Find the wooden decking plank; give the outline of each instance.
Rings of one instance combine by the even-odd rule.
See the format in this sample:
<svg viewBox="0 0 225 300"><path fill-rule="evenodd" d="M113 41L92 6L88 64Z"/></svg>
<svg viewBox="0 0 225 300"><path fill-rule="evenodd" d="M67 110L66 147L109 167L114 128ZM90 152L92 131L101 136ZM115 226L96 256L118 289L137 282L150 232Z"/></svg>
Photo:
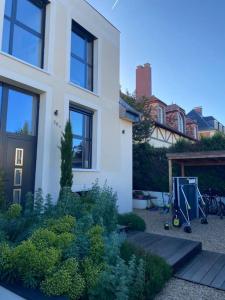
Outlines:
<svg viewBox="0 0 225 300"><path fill-rule="evenodd" d="M220 255L211 268L205 275L201 280L200 282L201 284L210 286L212 282L218 273L222 269L225 264L225 262L224 255L220 254Z"/></svg>
<svg viewBox="0 0 225 300"><path fill-rule="evenodd" d="M193 277L197 271L201 268L202 264L206 262L208 258L206 254L204 252L197 255L196 256L192 262L191 265L187 265L187 266L184 271L182 275L182 279L190 280L193 281Z"/></svg>
<svg viewBox="0 0 225 300"><path fill-rule="evenodd" d="M202 264L197 272L192 276L192 280L197 282L201 282L202 279L208 272L215 263L218 258L220 255L221 254L205 251L204 251L206 255L206 261Z"/></svg>
<svg viewBox="0 0 225 300"><path fill-rule="evenodd" d="M150 241L151 239L152 243L156 241L157 240L162 239L162 236L153 234L149 234L142 232L140 232L134 235L128 236L128 240L136 243L142 243L142 244L146 242L144 241Z"/></svg>
<svg viewBox="0 0 225 300"><path fill-rule="evenodd" d="M211 286L217 288L221 288L225 280L225 264L220 271L219 271L214 279L211 284Z"/></svg>
<svg viewBox="0 0 225 300"><path fill-rule="evenodd" d="M164 239L157 245L155 244L149 247L148 250L149 250L156 253L160 256L167 260L170 257L184 244L184 241L176 239L176 240L169 238L168 239Z"/></svg>
<svg viewBox="0 0 225 300"><path fill-rule="evenodd" d="M165 250L164 248L167 247L170 241L170 238L169 237L165 237L157 241L153 244L152 244L147 247L146 246L146 250L156 255L161 256L162 256L162 250L166 251Z"/></svg>

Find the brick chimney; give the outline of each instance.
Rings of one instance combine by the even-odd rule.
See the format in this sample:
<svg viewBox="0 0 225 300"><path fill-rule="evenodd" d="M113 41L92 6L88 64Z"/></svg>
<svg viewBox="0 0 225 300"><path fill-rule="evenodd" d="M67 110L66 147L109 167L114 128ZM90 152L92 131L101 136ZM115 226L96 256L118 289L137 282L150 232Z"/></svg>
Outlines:
<svg viewBox="0 0 225 300"><path fill-rule="evenodd" d="M151 71L151 67L149 63L145 63L147 64L137 66L136 71L136 98L139 99L143 97L150 98L152 95L152 84Z"/></svg>
<svg viewBox="0 0 225 300"><path fill-rule="evenodd" d="M202 116L203 109L200 105L199 107L195 107L194 110L195 111L198 113Z"/></svg>

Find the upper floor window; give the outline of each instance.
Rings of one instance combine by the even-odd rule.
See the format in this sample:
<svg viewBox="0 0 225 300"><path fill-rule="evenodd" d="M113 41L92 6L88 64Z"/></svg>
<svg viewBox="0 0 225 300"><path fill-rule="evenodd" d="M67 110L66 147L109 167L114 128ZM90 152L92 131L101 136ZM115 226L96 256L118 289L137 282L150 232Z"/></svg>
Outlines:
<svg viewBox="0 0 225 300"><path fill-rule="evenodd" d="M158 122L162 124L164 123L164 111L163 107L159 106L158 107Z"/></svg>
<svg viewBox="0 0 225 300"><path fill-rule="evenodd" d="M183 133L184 133L184 119L182 115L180 115L182 114L178 112L178 130Z"/></svg>
<svg viewBox="0 0 225 300"><path fill-rule="evenodd" d="M94 43L95 37L74 21L72 22L71 45L71 62L70 77L70 81L86 89L93 91L93 61Z"/></svg>
<svg viewBox="0 0 225 300"><path fill-rule="evenodd" d="M44 35L45 13L45 5L48 1L38 0L6 0L5 9L3 31L2 51L12 55L37 67L43 67L43 63L44 57L43 53L44 45Z"/></svg>
<svg viewBox="0 0 225 300"><path fill-rule="evenodd" d="M70 108L70 120L72 128L73 140L73 167L76 168L90 169L92 166L92 125L93 113L92 111L84 110L72 105Z"/></svg>

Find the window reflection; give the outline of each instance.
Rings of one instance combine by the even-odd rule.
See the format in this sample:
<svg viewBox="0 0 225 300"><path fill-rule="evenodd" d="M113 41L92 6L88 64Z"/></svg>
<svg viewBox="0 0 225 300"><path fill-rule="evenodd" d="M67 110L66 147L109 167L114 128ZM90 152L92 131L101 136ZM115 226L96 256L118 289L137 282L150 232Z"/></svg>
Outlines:
<svg viewBox="0 0 225 300"><path fill-rule="evenodd" d="M34 2L27 0L7 0L5 6L4 24L3 31L3 37L2 50L5 52L10 54L35 66L42 67L43 63L43 53L44 33L43 35L44 30L43 25L44 27L44 17L45 7L42 1L38 2Z"/></svg>
<svg viewBox="0 0 225 300"><path fill-rule="evenodd" d="M29 63L37 66L41 64L41 52L42 48L41 41L37 36L33 35L26 31L16 25L15 24L14 31L14 40L12 54L18 58L25 60Z"/></svg>
<svg viewBox="0 0 225 300"><path fill-rule="evenodd" d="M10 89L8 93L8 105L7 112L6 131L12 133L24 135L36 135L36 127L37 105L37 100L35 100L33 96L14 90Z"/></svg>
<svg viewBox="0 0 225 300"><path fill-rule="evenodd" d="M42 19L42 9L35 5L31 2L26 0L17 0L17 8L16 19L29 27L34 30L40 33L41 33L42 25L41 27Z"/></svg>
<svg viewBox="0 0 225 300"><path fill-rule="evenodd" d="M82 136L83 134L83 114L80 113L75 111L71 111L70 114L70 120L72 128L72 131L74 135Z"/></svg>

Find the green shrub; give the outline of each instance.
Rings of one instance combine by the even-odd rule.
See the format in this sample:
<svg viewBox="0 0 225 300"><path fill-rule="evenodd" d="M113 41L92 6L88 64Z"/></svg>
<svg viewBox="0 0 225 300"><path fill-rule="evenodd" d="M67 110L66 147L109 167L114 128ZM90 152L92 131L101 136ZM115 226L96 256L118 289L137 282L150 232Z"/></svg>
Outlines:
<svg viewBox="0 0 225 300"><path fill-rule="evenodd" d="M22 208L20 204L11 204L8 209L6 215L8 219L14 219L20 217L22 210Z"/></svg>
<svg viewBox="0 0 225 300"><path fill-rule="evenodd" d="M119 225L123 225L128 226L131 230L144 231L145 231L146 227L145 221L140 217L137 215L133 213L126 213L124 214L119 214L118 217L118 223Z"/></svg>
<svg viewBox="0 0 225 300"><path fill-rule="evenodd" d="M95 226L94 226L89 230L88 235L90 242L90 254L91 259L97 263L99 263L103 260L104 250L104 243L102 235L104 231L104 230L101 226L97 225Z"/></svg>
<svg viewBox="0 0 225 300"><path fill-rule="evenodd" d="M92 203L92 215L94 223L99 225L104 226L106 232L110 233L116 230L117 222L117 206L116 204L117 200L117 196L110 187L109 187L105 184L102 189L97 183L92 187L91 191L89 191L85 197L85 201L89 203Z"/></svg>
<svg viewBox="0 0 225 300"><path fill-rule="evenodd" d="M66 215L58 219L54 218L47 220L46 225L48 229L56 233L57 234L68 232L72 232L73 231L76 224L76 221L74 217L70 215Z"/></svg>
<svg viewBox="0 0 225 300"><path fill-rule="evenodd" d="M12 250L12 261L14 264L14 270L17 274L18 278L22 280L25 286L30 287L34 287L38 286L41 281L49 274L54 270L55 266L59 263L61 255L61 251L54 248L45 248L41 249L36 247L36 245L30 240L28 240L23 242Z"/></svg>
<svg viewBox="0 0 225 300"><path fill-rule="evenodd" d="M163 259L159 257L154 255L148 254L144 251L138 247L137 247L126 241L122 245L120 249L121 257L128 263L132 256L135 255L139 259L143 259L144 263L145 275L144 298L149 300L154 298L157 293L162 289L165 284L170 278L172 274L172 271L170 267Z"/></svg>
<svg viewBox="0 0 225 300"><path fill-rule="evenodd" d="M68 295L70 299L75 300L75 299L79 299L80 297L83 293L85 285L84 279L82 277L79 273L79 265L76 259L72 258L66 260L57 272L54 273L49 276L42 282L41 287L42 290L45 294L50 295L60 296L61 295Z"/></svg>

